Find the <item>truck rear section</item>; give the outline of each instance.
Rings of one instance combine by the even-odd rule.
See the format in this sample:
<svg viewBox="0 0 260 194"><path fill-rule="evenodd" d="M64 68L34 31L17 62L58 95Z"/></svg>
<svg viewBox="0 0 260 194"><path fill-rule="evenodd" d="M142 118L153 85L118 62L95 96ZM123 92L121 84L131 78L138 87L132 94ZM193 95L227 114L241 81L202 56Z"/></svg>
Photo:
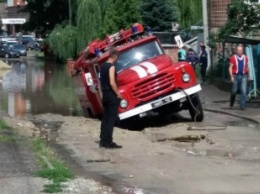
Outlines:
<svg viewBox="0 0 260 194"><path fill-rule="evenodd" d="M141 24L135 24L133 28L125 31L123 30L113 35L109 36L102 41L96 40L90 43L88 47L75 64L75 69L78 73L73 77L82 79L81 88L80 92L84 86L85 98L81 95L81 101L84 102L84 109L88 111L88 115L92 115L98 117L102 115L102 94L99 79L99 68L108 58L108 51L111 46L116 46L120 54L115 66L118 74L118 83L119 91L123 96L118 111L120 120L146 117L155 113L168 115L183 110L188 109L190 113L191 117L194 121L203 121L203 111L198 93L202 87L197 83L195 75L191 65L185 62L174 63L169 56L165 55L164 51L158 39L154 36L145 36Z"/></svg>

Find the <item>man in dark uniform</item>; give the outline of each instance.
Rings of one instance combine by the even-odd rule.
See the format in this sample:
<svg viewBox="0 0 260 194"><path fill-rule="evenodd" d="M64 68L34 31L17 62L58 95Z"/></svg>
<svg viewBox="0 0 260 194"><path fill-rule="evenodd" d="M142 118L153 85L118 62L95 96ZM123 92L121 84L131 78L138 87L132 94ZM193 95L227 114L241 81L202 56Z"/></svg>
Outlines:
<svg viewBox="0 0 260 194"><path fill-rule="evenodd" d="M118 49L112 48L109 53L109 58L106 62L101 65L100 74L100 79L102 92L103 96L102 100L103 108L103 114L101 126L100 141L99 147L109 148L113 149L114 148L122 148L122 146L120 146L113 142L113 128L116 121L118 117L118 109L120 101L122 97L118 90L117 83L117 75L116 70L114 64L117 60L119 55Z"/></svg>
<svg viewBox="0 0 260 194"><path fill-rule="evenodd" d="M196 65L199 61L199 59L197 55L192 48L189 48L188 51L188 53L186 57L186 61L193 67L194 72L196 72Z"/></svg>
<svg viewBox="0 0 260 194"><path fill-rule="evenodd" d="M199 61L200 63L201 71L202 83L205 83L206 79L206 72L208 64L208 55L206 51L206 47L204 46L205 45L201 46L201 52Z"/></svg>

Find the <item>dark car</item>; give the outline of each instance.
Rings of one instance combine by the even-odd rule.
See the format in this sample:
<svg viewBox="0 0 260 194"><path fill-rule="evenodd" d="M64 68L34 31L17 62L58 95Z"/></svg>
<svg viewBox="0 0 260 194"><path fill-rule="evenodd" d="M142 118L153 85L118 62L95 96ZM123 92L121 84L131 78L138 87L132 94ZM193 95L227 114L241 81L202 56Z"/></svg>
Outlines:
<svg viewBox="0 0 260 194"><path fill-rule="evenodd" d="M13 50L19 52L21 56L27 56L27 49L25 45L21 44L15 44L11 46L9 46L13 48Z"/></svg>
<svg viewBox="0 0 260 194"><path fill-rule="evenodd" d="M16 58L20 57L20 52L13 50L15 49L11 47L6 45L4 46L0 45L0 57L11 58Z"/></svg>
<svg viewBox="0 0 260 194"><path fill-rule="evenodd" d="M36 41L35 37L30 35L23 35L20 37L20 41L25 45L26 45L30 42L32 41Z"/></svg>
<svg viewBox="0 0 260 194"><path fill-rule="evenodd" d="M27 48L27 50L40 50L40 46L38 42L34 40L31 40L33 41L28 42L26 46Z"/></svg>

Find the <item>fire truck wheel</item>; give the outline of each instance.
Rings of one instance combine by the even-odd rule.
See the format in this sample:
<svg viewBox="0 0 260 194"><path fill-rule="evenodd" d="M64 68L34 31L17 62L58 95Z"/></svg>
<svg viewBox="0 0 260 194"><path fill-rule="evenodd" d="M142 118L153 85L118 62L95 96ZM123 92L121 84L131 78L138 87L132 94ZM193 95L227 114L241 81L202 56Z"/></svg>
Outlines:
<svg viewBox="0 0 260 194"><path fill-rule="evenodd" d="M195 95L190 96L192 104L189 104L189 112L193 121L198 122L202 122L204 117L202 106L200 99L198 94L193 94Z"/></svg>

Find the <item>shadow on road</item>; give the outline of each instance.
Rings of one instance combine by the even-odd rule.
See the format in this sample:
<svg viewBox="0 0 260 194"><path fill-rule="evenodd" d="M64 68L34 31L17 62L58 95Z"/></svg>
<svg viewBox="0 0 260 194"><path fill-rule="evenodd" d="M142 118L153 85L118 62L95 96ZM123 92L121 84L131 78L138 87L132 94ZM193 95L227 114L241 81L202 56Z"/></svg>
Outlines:
<svg viewBox="0 0 260 194"><path fill-rule="evenodd" d="M132 120L120 121L120 123L117 123L117 127L128 130L135 131L140 131L146 129L144 128L153 127L161 127L172 124L176 123L182 123L193 122L191 118L185 117L179 114L176 113L169 116L160 116L160 115L139 119L137 118Z"/></svg>

